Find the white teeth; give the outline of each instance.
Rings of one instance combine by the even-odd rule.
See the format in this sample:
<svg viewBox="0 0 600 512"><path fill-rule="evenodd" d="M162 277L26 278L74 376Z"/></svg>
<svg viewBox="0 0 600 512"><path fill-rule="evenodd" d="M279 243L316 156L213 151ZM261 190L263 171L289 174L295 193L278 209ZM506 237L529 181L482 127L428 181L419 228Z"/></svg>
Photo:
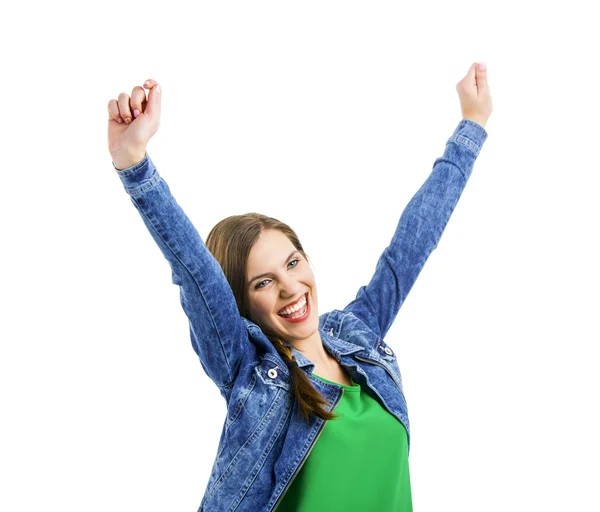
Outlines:
<svg viewBox="0 0 600 512"><path fill-rule="evenodd" d="M304 295L298 302L295 306L281 311L280 312L279 314L285 315L289 315L297 311L306 305L306 295Z"/></svg>

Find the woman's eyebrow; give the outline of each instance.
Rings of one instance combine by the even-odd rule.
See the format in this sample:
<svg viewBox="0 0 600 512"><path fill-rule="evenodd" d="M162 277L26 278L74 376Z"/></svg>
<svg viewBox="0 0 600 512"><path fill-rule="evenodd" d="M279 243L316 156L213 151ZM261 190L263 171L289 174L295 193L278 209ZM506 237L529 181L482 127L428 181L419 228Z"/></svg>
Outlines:
<svg viewBox="0 0 600 512"><path fill-rule="evenodd" d="M249 285L254 281L262 277L266 276L270 274L270 272L268 272L256 276L249 280L248 285ZM283 264L285 265L286 262L297 252L298 252L295 248L288 256L285 260Z"/></svg>

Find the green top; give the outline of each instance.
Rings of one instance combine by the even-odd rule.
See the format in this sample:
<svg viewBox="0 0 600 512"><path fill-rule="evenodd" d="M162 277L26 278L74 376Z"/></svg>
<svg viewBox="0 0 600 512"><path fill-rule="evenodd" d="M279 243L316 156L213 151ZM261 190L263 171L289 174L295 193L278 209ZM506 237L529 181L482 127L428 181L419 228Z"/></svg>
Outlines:
<svg viewBox="0 0 600 512"><path fill-rule="evenodd" d="M325 511L329 512L344 511L412 512L412 504L408 458L407 434L403 424L370 396L353 379L351 386L332 382L313 373L313 377L343 387L343 394L334 411L339 417L327 422L304 464L293 480L276 512L308 512Z"/></svg>

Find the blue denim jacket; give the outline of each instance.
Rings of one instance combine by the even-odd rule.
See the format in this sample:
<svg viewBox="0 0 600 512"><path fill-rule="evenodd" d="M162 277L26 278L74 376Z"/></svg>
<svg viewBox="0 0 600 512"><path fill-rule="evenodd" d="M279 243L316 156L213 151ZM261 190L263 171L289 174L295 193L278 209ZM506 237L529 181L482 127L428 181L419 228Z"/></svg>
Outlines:
<svg viewBox="0 0 600 512"><path fill-rule="evenodd" d="M181 303L189 321L192 345L205 372L217 386L226 402L227 411L217 453L199 511L273 511L305 461L323 429L326 421L313 417L308 425L297 413L297 405L290 392L290 373L277 351L258 326L240 315L232 292L219 264L207 249L199 234L171 193L147 153L143 160L131 167L118 172L126 191L171 267L173 283L179 286ZM435 249L470 176L474 163L487 136L485 129L473 121L461 120L445 147L444 156L435 160L431 174L404 209L390 244L382 253L370 282L359 289L356 298L343 308L320 315L319 329L324 346L363 389L405 426L410 450L410 428L400 369L394 350L383 340L430 254ZM292 353L315 387L330 403L326 410L333 411L342 396L342 388L311 376L314 365L292 346Z"/></svg>

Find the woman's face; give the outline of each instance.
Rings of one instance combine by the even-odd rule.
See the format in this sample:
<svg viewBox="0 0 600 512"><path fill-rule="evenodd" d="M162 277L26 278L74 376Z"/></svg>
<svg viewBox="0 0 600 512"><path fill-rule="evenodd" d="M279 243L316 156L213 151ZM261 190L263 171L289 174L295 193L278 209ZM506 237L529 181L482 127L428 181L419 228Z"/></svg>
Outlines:
<svg viewBox="0 0 600 512"><path fill-rule="evenodd" d="M274 334L288 342L304 340L314 335L318 331L319 323L315 277L309 264L283 232L273 229L265 229L251 250L247 264L247 279L250 319L267 333ZM294 312L283 310L300 304L301 308Z"/></svg>

